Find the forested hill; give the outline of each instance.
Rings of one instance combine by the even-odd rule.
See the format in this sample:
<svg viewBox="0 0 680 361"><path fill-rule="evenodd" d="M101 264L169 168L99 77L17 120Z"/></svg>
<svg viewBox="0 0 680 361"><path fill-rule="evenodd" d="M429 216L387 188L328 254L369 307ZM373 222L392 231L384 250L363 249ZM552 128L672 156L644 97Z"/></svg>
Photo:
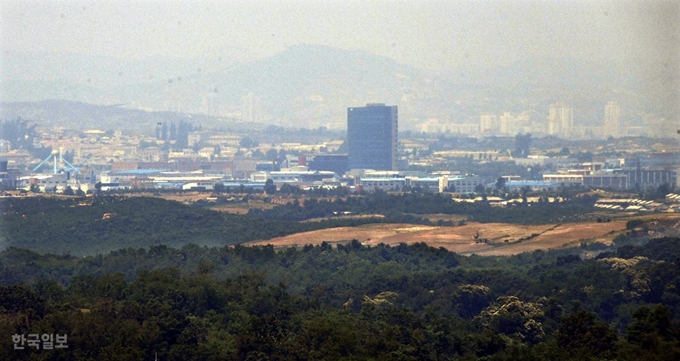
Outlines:
<svg viewBox="0 0 680 361"><path fill-rule="evenodd" d="M11 198L0 200L0 250L10 247L16 247L44 254L69 254L78 256L102 254L125 248L147 248L154 245L162 245L179 248L188 244L211 246L222 246L278 237L301 232L333 227L350 226L379 222L384 223L430 223L426 219L398 213L383 217L367 217L359 219L329 219L317 222L299 222L289 219L262 219L248 215L230 214L153 197L102 196L91 198L65 198L43 197Z"/></svg>
<svg viewBox="0 0 680 361"><path fill-rule="evenodd" d="M128 249L91 257L41 255L13 248L0 253L0 360L144 360L156 358L164 360L566 360L680 360L680 238L660 238L642 246L628 245L587 260L563 251L538 251L510 257L463 257L422 244L366 247L355 241L335 247L327 244L274 251L273 247L234 247L206 248L188 245L179 250L156 245L148 249ZM68 350L13 349L12 334L68 334Z"/></svg>
<svg viewBox="0 0 680 361"><path fill-rule="evenodd" d="M156 198L130 197L110 197L61 199L45 197L32 197L21 199L6 199L0 206L2 213L2 235L5 239L3 248L14 246L42 253L84 255L104 254L114 250L131 247L147 247L158 244L179 247L190 243L215 246L231 245L257 239L264 239L287 234L297 231L295 225L289 222L257 220L246 216L226 214Z"/></svg>

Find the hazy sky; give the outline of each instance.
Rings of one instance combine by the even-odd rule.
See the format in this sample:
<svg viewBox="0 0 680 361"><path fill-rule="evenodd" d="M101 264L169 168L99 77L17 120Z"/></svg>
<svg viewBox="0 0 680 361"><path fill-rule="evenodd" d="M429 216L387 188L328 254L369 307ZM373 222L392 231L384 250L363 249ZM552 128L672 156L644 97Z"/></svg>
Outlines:
<svg viewBox="0 0 680 361"><path fill-rule="evenodd" d="M318 44L348 49L362 49L422 68L454 70L467 64L501 64L535 55L555 57L568 56L597 59L627 58L643 61L657 60L680 66L680 0L672 1L515 1L315 1L151 1L24 1L4 0L0 2L2 48L21 51L72 52L113 56L124 59L142 59L158 55L175 57L220 56L235 48L250 54L267 55L282 51L288 46L301 43Z"/></svg>

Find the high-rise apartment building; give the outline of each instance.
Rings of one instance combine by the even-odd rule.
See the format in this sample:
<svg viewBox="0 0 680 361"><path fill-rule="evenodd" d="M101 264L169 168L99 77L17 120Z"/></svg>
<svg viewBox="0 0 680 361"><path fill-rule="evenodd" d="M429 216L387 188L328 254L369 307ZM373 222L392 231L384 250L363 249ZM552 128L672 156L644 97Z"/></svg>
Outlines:
<svg viewBox="0 0 680 361"><path fill-rule="evenodd" d="M567 136L570 134L573 127L573 108L562 101L550 106L548 124L548 134L553 135L562 135Z"/></svg>
<svg viewBox="0 0 680 361"><path fill-rule="evenodd" d="M260 98L256 96L253 92L249 92L249 93L241 98L241 120L245 122L257 122L261 120L260 113Z"/></svg>
<svg viewBox="0 0 680 361"><path fill-rule="evenodd" d="M493 114L484 114L480 115L480 133L484 134L485 133L496 130L498 129L497 122L497 116Z"/></svg>
<svg viewBox="0 0 680 361"><path fill-rule="evenodd" d="M607 137L610 136L617 137L620 133L620 108L616 101L610 101L605 107L605 113L603 125L603 135Z"/></svg>
<svg viewBox="0 0 680 361"><path fill-rule="evenodd" d="M505 112L499 117L500 121L500 128L499 130L501 134L505 135L510 134L514 134L516 133L515 128L517 128L515 122L514 118L510 112Z"/></svg>
<svg viewBox="0 0 680 361"><path fill-rule="evenodd" d="M348 107L347 130L348 154L348 169L397 170L397 143L398 117L397 106L386 106L380 103L368 104L364 107Z"/></svg>

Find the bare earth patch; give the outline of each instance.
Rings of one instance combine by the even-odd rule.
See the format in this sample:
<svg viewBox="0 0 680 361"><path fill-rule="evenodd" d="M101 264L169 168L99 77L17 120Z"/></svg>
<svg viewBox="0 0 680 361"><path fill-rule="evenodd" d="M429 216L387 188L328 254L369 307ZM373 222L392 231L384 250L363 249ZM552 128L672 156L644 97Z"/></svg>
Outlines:
<svg viewBox="0 0 680 361"><path fill-rule="evenodd" d="M229 204L213 206L207 208L215 211L236 214L247 214L249 210L248 204L244 203L237 203L233 204Z"/></svg>
<svg viewBox="0 0 680 361"><path fill-rule="evenodd" d="M403 243L409 244L423 242L434 247L442 247L461 254L496 255L510 255L537 250L544 250L576 245L583 241L608 243L625 228L625 221L613 221L605 223L594 222L540 225L521 225L501 223L480 223L470 222L464 226L450 227L427 226L407 224L374 224L355 227L343 227L306 232L262 241L252 242L248 245L263 245L270 244L276 247L302 246L308 244L319 244L324 241L330 243L345 243L355 239L366 245L376 245L382 243L392 245ZM475 235L488 242L479 242L475 240Z"/></svg>

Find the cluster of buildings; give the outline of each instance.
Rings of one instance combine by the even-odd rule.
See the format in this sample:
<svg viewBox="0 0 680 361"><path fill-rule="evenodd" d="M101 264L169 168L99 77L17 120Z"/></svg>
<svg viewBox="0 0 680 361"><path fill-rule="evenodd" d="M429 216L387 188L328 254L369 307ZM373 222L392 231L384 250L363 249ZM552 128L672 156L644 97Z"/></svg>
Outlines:
<svg viewBox="0 0 680 361"><path fill-rule="evenodd" d="M576 135L581 136L587 133L594 134L598 137L616 137L621 135L625 135L626 131L624 129L621 116L621 109L616 101L609 101L605 106L602 126L589 126L575 127L574 122L574 112L572 107L564 102L558 102L550 106L549 111L547 134L568 137Z"/></svg>
<svg viewBox="0 0 680 361"><path fill-rule="evenodd" d="M644 135L646 130L641 127L624 125L621 108L618 102L611 100L604 106L604 115L600 124L576 125L574 121L574 108L566 102L559 101L549 106L547 119L543 114L532 111L526 111L518 113L513 113L506 111L499 114L489 113L481 113L478 119L471 119L466 122L453 124L440 122L436 119L429 119L423 122L420 127L421 131L431 133L447 133L471 135L485 135L512 136L519 133L532 133L536 135L552 135L560 137L599 138L616 137L628 135Z"/></svg>
<svg viewBox="0 0 680 361"><path fill-rule="evenodd" d="M469 193L496 187L497 177L488 178L451 171L426 172L406 171L399 156L398 123L398 107L378 103L370 103L363 107L347 108L347 153L318 153L315 149L338 150L343 141L332 141L314 145L283 143L269 148L290 151L267 161L243 154L242 137L234 134L215 134L208 131L195 131L188 134L189 148L171 151L167 144L150 137L125 136L120 132L87 131L77 136L65 137L63 131L36 138L35 147L59 149L59 160L53 152L53 172L37 173L40 164L27 176L9 168L8 164L30 161L22 152L12 152L6 141L0 142L4 154L0 155L0 179L5 187L61 192L69 188L86 192L98 185L103 189L150 189L213 190L217 186L228 188L262 188L269 179L278 187L286 184L303 188L318 187L345 187L352 191L397 191L417 188L423 191ZM606 162L581 163L574 159L532 156L524 159L515 159L516 163L527 167L552 162L553 173L542 175L542 179L525 180L506 175L503 189L513 192L521 189L546 190L572 185L623 190L656 187L665 184L677 187L677 170L666 167L645 167L625 159L613 159ZM555 103L550 109L548 133L567 134L573 131L573 110L565 103ZM615 132L620 117L617 103L611 102L607 105L604 128ZM482 116L482 128L493 129L496 119L490 116ZM511 114L504 114L499 124L503 130L514 122ZM61 149L70 149L70 162L62 157ZM477 157L498 159L499 153L492 153Z"/></svg>
<svg viewBox="0 0 680 361"><path fill-rule="evenodd" d="M664 184L667 184L672 187L677 186L677 180L678 174L676 169L642 169L640 166L627 168L623 167L605 167L607 163L582 163L580 168L570 169L566 169L556 174L543 174L543 181L559 184L579 185L588 188L601 188L625 190L632 189L645 189L651 187L658 187Z"/></svg>

